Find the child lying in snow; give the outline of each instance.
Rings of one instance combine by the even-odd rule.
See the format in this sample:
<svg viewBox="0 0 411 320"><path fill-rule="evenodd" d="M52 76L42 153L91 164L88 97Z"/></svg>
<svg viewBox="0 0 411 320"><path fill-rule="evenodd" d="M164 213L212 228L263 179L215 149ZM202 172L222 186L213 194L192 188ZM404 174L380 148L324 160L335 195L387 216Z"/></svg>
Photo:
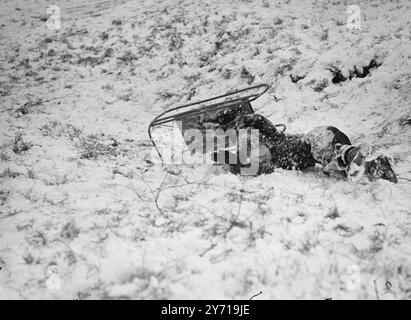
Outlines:
<svg viewBox="0 0 411 320"><path fill-rule="evenodd" d="M269 120L258 114L234 115L229 109L214 120L225 130L229 128L241 129L250 128L259 130L259 169L258 174L273 172L275 168L304 170L318 163L322 164L322 169L327 175L332 172L340 172L351 181L357 181L364 175L372 179L384 179L397 184L397 178L386 156L380 156L372 160L366 160L367 153L363 147L353 146L347 136L335 127L329 126L318 127L304 135L290 135L278 130ZM213 153L214 162L225 163L230 158L229 151L221 150ZM237 153L237 164L229 164L231 173L240 173L241 168L247 166L240 163Z"/></svg>

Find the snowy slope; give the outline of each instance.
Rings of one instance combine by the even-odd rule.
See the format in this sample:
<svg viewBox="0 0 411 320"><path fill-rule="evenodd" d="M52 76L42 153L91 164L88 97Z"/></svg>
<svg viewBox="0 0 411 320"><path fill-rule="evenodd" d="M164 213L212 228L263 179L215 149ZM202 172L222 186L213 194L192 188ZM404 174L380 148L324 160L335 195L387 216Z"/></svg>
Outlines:
<svg viewBox="0 0 411 320"><path fill-rule="evenodd" d="M2 1L0 13L0 113L0 298L28 298L247 299L262 290L258 298L375 299L374 280L383 294L385 281L392 282L392 292L380 298L410 299L411 295L411 189L409 180L402 179L395 185L385 181L351 184L338 177L326 177L317 172L304 173L279 170L267 176L241 178L209 165L161 165L152 159L153 149L146 133L149 120L168 107L209 97L253 84L266 83L271 85L269 92L254 103L256 109L275 123L285 122L290 133L304 133L319 125L334 125L347 134L353 142L370 144L373 154L387 154L393 158L394 168L401 178L411 178L411 5L409 1L361 1L361 29L352 31L346 27L348 1L336 0L239 1L196 0L174 1L54 1L61 9L61 30L51 30L46 27L48 1ZM373 62L377 65L364 77L360 77ZM345 81L333 82L338 71Z"/></svg>

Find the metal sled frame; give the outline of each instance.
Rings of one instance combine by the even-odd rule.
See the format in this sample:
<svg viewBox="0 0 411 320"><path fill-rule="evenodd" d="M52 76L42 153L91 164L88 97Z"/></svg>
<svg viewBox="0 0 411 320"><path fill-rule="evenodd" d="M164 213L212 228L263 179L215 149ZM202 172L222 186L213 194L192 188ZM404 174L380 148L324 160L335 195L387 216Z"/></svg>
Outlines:
<svg viewBox="0 0 411 320"><path fill-rule="evenodd" d="M208 99L179 106L172 108L161 113L152 120L148 127L148 135L160 158L163 162L163 158L155 142L152 137L152 128L171 122L185 119L210 112L224 110L234 106L253 101L257 99L269 89L269 85L265 84L258 84L260 85L253 86L214 97ZM191 110L183 111L181 112L182 109L186 109L191 107ZM217 102L220 99L226 99L223 101ZM257 91L253 93L252 91Z"/></svg>

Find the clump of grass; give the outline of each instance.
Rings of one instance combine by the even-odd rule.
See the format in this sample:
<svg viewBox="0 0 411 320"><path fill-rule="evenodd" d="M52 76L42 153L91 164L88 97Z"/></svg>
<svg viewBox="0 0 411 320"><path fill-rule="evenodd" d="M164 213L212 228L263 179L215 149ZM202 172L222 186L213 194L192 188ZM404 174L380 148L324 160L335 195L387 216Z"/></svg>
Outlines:
<svg viewBox="0 0 411 320"><path fill-rule="evenodd" d="M113 89L113 85L107 84L106 84L102 86L102 89L106 91L112 91Z"/></svg>
<svg viewBox="0 0 411 320"><path fill-rule="evenodd" d="M121 154L127 153L127 149L121 149L119 143L113 138L111 138L111 142L102 144L101 139L108 140L101 135L92 135L84 136L80 129L77 128L70 124L63 124L57 121L54 121L49 124L45 125L41 128L43 135L55 137L67 137L79 150L81 160L82 159L95 159L99 156L118 156ZM66 182L65 180L56 182L56 183L61 184Z"/></svg>
<svg viewBox="0 0 411 320"><path fill-rule="evenodd" d="M286 72L291 71L292 71L297 61L297 59L296 58L293 58L289 59L281 59L280 64L277 70L276 69L276 74L279 76L283 76Z"/></svg>
<svg viewBox="0 0 411 320"><path fill-rule="evenodd" d="M56 51L53 49L49 49L47 53L47 56L51 57L56 55Z"/></svg>
<svg viewBox="0 0 411 320"><path fill-rule="evenodd" d="M4 205L2 204L6 203L8 197L10 192L5 190L0 190L0 205Z"/></svg>
<svg viewBox="0 0 411 320"><path fill-rule="evenodd" d="M122 25L122 23L121 19L116 19L112 21L112 25L118 26Z"/></svg>
<svg viewBox="0 0 411 320"><path fill-rule="evenodd" d="M303 253L310 253L312 249L313 249L319 244L318 240L307 238L303 240L300 248L299 249L300 252Z"/></svg>
<svg viewBox="0 0 411 320"><path fill-rule="evenodd" d="M89 136L80 138L79 145L81 152L80 158L83 159L91 159L89 158L96 159L99 155L108 156L112 156L117 157L120 153L117 141L113 140L113 143L107 145L100 142L97 135L90 135Z"/></svg>
<svg viewBox="0 0 411 320"><path fill-rule="evenodd" d="M47 124L42 126L40 130L42 131L43 135L43 136L66 137L70 140L72 141L76 139L79 139L81 135L81 130L77 128L70 124L64 124L56 120L54 120Z"/></svg>
<svg viewBox="0 0 411 320"><path fill-rule="evenodd" d="M24 115L28 114L32 111L33 107L35 107L41 105L43 101L40 99L36 99L38 100L30 101L26 102L26 103L14 110L14 112L23 114Z"/></svg>
<svg viewBox="0 0 411 320"><path fill-rule="evenodd" d="M345 236L347 237L352 235L353 234L353 230L350 227L343 224L338 224L335 228L334 226L334 230L336 230L340 235Z"/></svg>
<svg viewBox="0 0 411 320"><path fill-rule="evenodd" d="M163 91L157 92L157 94L161 100L166 100L170 99L175 96L175 93L165 90Z"/></svg>
<svg viewBox="0 0 411 320"><path fill-rule="evenodd" d="M296 83L301 80L305 78L305 76L297 75L290 74L291 81L294 83Z"/></svg>
<svg viewBox="0 0 411 320"><path fill-rule="evenodd" d="M231 78L232 76L232 70L227 68L225 68L222 73L222 77L227 80Z"/></svg>
<svg viewBox="0 0 411 320"><path fill-rule="evenodd" d="M37 247L45 246L47 243L48 242L46 237L44 233L42 231L38 231L38 230L29 235L28 239L27 239L29 243Z"/></svg>
<svg viewBox="0 0 411 320"><path fill-rule="evenodd" d="M10 155L8 154L6 153L8 152L3 151L1 152L0 153L0 160L3 161L10 161L11 159Z"/></svg>
<svg viewBox="0 0 411 320"><path fill-rule="evenodd" d="M129 50L126 50L123 55L117 58L119 60L127 64L132 63L133 61L138 59L138 58L134 53Z"/></svg>
<svg viewBox="0 0 411 320"><path fill-rule="evenodd" d="M60 234L62 238L69 240L73 240L74 239L79 235L80 231L80 229L76 227L74 221L69 221L71 222L66 223L63 227Z"/></svg>
<svg viewBox="0 0 411 320"><path fill-rule="evenodd" d="M104 52L103 54L103 58L107 58L112 57L114 52L113 48L107 48Z"/></svg>
<svg viewBox="0 0 411 320"><path fill-rule="evenodd" d="M340 236L345 237L351 237L355 235L357 233L363 230L363 227L352 228L352 227L340 223L335 226L334 229Z"/></svg>
<svg viewBox="0 0 411 320"><path fill-rule="evenodd" d="M13 146L12 150L17 154L20 154L28 150L32 147L32 144L23 140L23 136L21 132L20 132L16 134L16 135L13 142Z"/></svg>
<svg viewBox="0 0 411 320"><path fill-rule="evenodd" d="M102 32L99 36L102 41L104 41L108 40L109 36L108 32Z"/></svg>
<svg viewBox="0 0 411 320"><path fill-rule="evenodd" d="M326 218L329 218L333 220L339 217L340 217L337 207L334 207L326 216Z"/></svg>
<svg viewBox="0 0 411 320"><path fill-rule="evenodd" d="M281 25L284 21L284 20L278 17L275 17L273 21L274 25Z"/></svg>
<svg viewBox="0 0 411 320"><path fill-rule="evenodd" d="M68 53L64 53L60 55L60 58L62 62L69 62L74 56L72 54Z"/></svg>
<svg viewBox="0 0 411 320"><path fill-rule="evenodd" d="M103 63L104 63L104 57L99 57L89 56L87 57L82 57L77 60L77 64L91 65L92 66L99 65Z"/></svg>
<svg viewBox="0 0 411 320"><path fill-rule="evenodd" d="M184 39L182 38L180 33L174 28L174 29L167 34L167 38L169 39L169 51L177 51L181 49L183 45L184 41Z"/></svg>
<svg viewBox="0 0 411 320"><path fill-rule="evenodd" d="M328 81L327 79L323 79L319 81L314 84L313 89L316 92L322 92L328 85Z"/></svg>
<svg viewBox="0 0 411 320"><path fill-rule="evenodd" d="M372 242L371 246L370 247L370 252L375 253L376 253L382 250L383 248L386 237L385 234L379 231L376 231L369 236L369 237Z"/></svg>
<svg viewBox="0 0 411 320"><path fill-rule="evenodd" d="M320 39L321 41L325 41L328 40L329 34L329 29L323 29L321 35L320 34Z"/></svg>
<svg viewBox="0 0 411 320"><path fill-rule="evenodd" d="M48 180L44 181L45 184L49 186L55 186L67 184L69 182L68 175L66 174L62 176L58 176L56 175L53 180ZM35 177L34 175L33 180Z"/></svg>
<svg viewBox="0 0 411 320"><path fill-rule="evenodd" d="M20 175L21 175L21 173L15 172L10 169L11 168L7 168L0 173L0 178L11 178L13 179Z"/></svg>
<svg viewBox="0 0 411 320"><path fill-rule="evenodd" d="M124 93L126 94L119 95L118 98L120 101L124 101L127 102L131 100L132 94L133 93Z"/></svg>
<svg viewBox="0 0 411 320"><path fill-rule="evenodd" d="M255 76L250 73L244 66L241 71L240 77L243 79L245 79L248 85L252 84L254 82L255 78Z"/></svg>
<svg viewBox="0 0 411 320"><path fill-rule="evenodd" d="M34 261L34 259L32 255L31 254L27 254L29 255L23 257L24 262L29 265L33 263Z"/></svg>

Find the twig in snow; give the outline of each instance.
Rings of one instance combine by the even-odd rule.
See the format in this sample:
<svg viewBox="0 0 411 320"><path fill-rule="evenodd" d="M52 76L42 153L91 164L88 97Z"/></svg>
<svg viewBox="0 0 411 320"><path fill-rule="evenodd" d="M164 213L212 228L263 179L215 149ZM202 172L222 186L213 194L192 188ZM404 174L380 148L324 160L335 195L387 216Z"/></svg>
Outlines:
<svg viewBox="0 0 411 320"><path fill-rule="evenodd" d="M125 186L132 191L133 191L134 195L135 193L136 195L140 200L145 202L150 201L152 200L144 199L141 194L136 191L135 188L130 185L131 186Z"/></svg>
<svg viewBox="0 0 411 320"><path fill-rule="evenodd" d="M203 252L198 255L201 257L202 257L208 252L217 246L217 245L218 244L214 243L209 246L211 247L209 247L203 251Z"/></svg>
<svg viewBox="0 0 411 320"><path fill-rule="evenodd" d="M16 215L22 212L22 210L14 210L14 211L3 216L0 216L0 219L3 219L11 217Z"/></svg>
<svg viewBox="0 0 411 320"><path fill-rule="evenodd" d="M15 109L14 111L18 112L19 111L24 114L28 114L28 110L26 110L30 107L37 106L54 100L61 99L65 98L66 97L74 95L75 93L72 92L72 93L61 96L48 99L44 100L40 99L33 101L26 102L25 104ZM15 107L11 107L0 111L2 112L6 112L11 110Z"/></svg>
<svg viewBox="0 0 411 320"><path fill-rule="evenodd" d="M154 201L156 206L159 211L161 215L165 215L164 214L158 203L158 201L160 194L162 190L162 187L167 177L168 173L166 173L162 181L158 190Z"/></svg>
<svg viewBox="0 0 411 320"><path fill-rule="evenodd" d="M261 293L262 295L262 291L260 291L260 292L252 296L250 299L251 300L256 297L260 295Z"/></svg>
<svg viewBox="0 0 411 320"><path fill-rule="evenodd" d="M61 242L72 254L78 258L79 258L84 261L87 261L87 258L83 255L78 253L72 249L70 245L66 243L63 239L58 238L50 242Z"/></svg>

